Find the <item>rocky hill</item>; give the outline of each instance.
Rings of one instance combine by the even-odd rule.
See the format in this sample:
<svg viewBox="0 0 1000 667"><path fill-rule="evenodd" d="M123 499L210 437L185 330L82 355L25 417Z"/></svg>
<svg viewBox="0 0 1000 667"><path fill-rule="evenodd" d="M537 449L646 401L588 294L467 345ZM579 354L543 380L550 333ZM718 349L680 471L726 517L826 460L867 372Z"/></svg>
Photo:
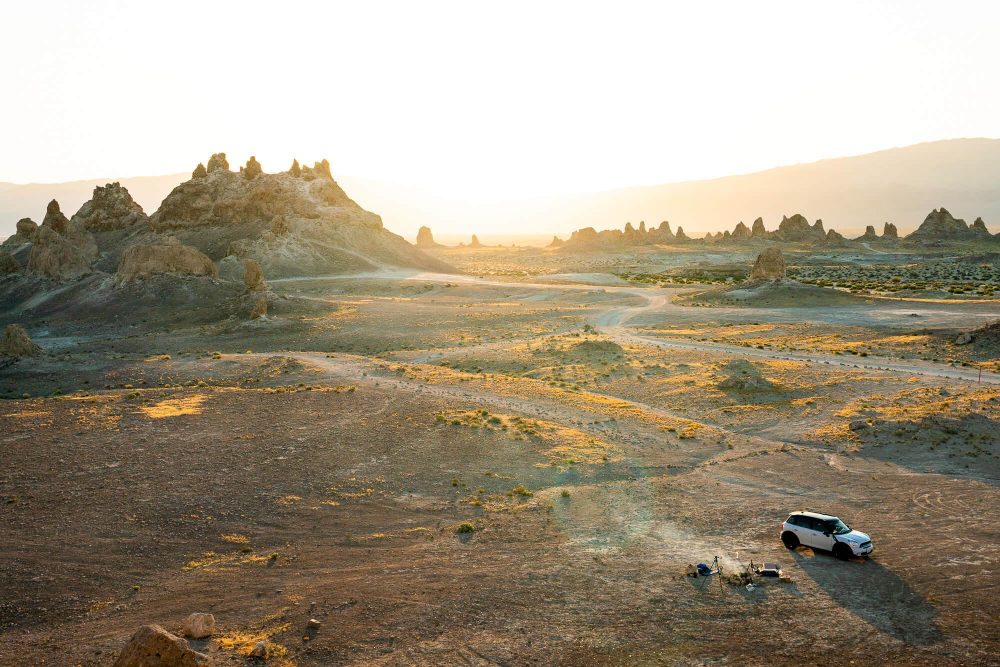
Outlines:
<svg viewBox="0 0 1000 667"><path fill-rule="evenodd" d="M967 240L971 241L988 239L992 236L988 230L982 218L977 218L971 226L962 219L956 219L945 207L932 210L917 229L905 238L922 241L940 241L947 240L956 241Z"/></svg>
<svg viewBox="0 0 1000 667"><path fill-rule="evenodd" d="M296 161L289 171L267 175L253 157L237 172L231 171L224 153L212 155L207 166L198 165L190 179L175 187L150 217L118 182L94 188L93 195L71 219L66 219L55 200L50 203L41 226L26 218L17 223L17 232L3 243L4 248L27 272L57 280L75 279L89 272L116 273L130 247L160 248L170 244L189 247L216 263L229 256L257 261L271 278L344 273L399 267L448 272L454 271L448 265L425 254L400 237L384 229L380 217L361 208L335 183L326 160L302 168ZM203 267L197 273L209 274Z"/></svg>

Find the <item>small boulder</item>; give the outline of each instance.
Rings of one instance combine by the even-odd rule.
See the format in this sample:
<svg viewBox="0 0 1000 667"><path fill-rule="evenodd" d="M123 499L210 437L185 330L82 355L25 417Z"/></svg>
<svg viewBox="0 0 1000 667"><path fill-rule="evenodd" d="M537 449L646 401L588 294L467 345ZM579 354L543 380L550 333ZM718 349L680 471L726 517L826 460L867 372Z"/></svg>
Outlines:
<svg viewBox="0 0 1000 667"><path fill-rule="evenodd" d="M866 420L862 419L858 419L850 422L849 427L851 431L856 432L862 431L868 429L870 425Z"/></svg>
<svg viewBox="0 0 1000 667"><path fill-rule="evenodd" d="M192 173L192 179L201 179L207 177L207 171L205 165L202 163L198 163L198 164Z"/></svg>
<svg viewBox="0 0 1000 667"><path fill-rule="evenodd" d="M776 247L772 247L766 249L759 254L751 270L749 277L750 281L765 280L780 280L784 278L786 274L786 263L780 248Z"/></svg>
<svg viewBox="0 0 1000 667"><path fill-rule="evenodd" d="M0 338L0 355L17 358L35 356L42 352L42 348L32 341L23 327L18 324L9 324L5 329L2 338Z"/></svg>
<svg viewBox="0 0 1000 667"><path fill-rule="evenodd" d="M244 272L243 276L245 287L250 291L264 291L267 287L261 265L256 260L250 259L243 259L243 266Z"/></svg>
<svg viewBox="0 0 1000 667"><path fill-rule="evenodd" d="M189 615L185 620L183 625L182 634L187 637L195 639L202 639L210 636L214 633L215 627L215 619L213 614L196 612Z"/></svg>
<svg viewBox="0 0 1000 667"><path fill-rule="evenodd" d="M266 660L269 656L269 652L267 644L265 640L259 640L250 651L249 657L261 660Z"/></svg>
<svg viewBox="0 0 1000 667"><path fill-rule="evenodd" d="M974 339L973 335L969 332L963 332L954 339L954 345L966 345L972 343Z"/></svg>
<svg viewBox="0 0 1000 667"><path fill-rule="evenodd" d="M208 667L209 657L191 649L187 641L168 632L158 625L146 625L139 628L126 645L114 663L114 667Z"/></svg>
<svg viewBox="0 0 1000 667"><path fill-rule="evenodd" d="M765 378L754 364L744 359L734 359L723 366L720 370L724 377L717 385L719 389L744 391L761 390L769 390L773 388L772 383Z"/></svg>

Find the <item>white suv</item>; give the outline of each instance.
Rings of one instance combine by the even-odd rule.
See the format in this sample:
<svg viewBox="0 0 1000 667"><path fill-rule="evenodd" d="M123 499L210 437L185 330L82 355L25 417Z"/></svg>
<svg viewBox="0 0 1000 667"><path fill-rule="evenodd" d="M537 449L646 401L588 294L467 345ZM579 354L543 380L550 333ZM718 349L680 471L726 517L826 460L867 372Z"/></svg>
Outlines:
<svg viewBox="0 0 1000 667"><path fill-rule="evenodd" d="M782 525L781 540L787 548L794 549L800 545L831 551L836 557L845 560L853 556L866 556L873 551L873 545L869 535L852 529L845 523L835 516L806 511L798 511L791 514Z"/></svg>

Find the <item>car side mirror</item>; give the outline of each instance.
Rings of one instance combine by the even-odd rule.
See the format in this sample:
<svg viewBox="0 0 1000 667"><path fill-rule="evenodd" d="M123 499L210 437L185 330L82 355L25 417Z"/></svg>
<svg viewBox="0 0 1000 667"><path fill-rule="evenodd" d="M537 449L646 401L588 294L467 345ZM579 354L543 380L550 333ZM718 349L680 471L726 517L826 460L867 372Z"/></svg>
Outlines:
<svg viewBox="0 0 1000 667"><path fill-rule="evenodd" d="M831 536L831 533L828 531L824 531L823 534L824 536L829 537Z"/></svg>

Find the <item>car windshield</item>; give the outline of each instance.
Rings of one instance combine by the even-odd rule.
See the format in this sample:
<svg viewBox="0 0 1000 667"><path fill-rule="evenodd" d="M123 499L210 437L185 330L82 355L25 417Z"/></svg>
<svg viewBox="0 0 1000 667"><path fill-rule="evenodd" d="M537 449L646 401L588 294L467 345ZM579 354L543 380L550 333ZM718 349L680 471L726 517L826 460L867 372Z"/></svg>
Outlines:
<svg viewBox="0 0 1000 667"><path fill-rule="evenodd" d="M832 534L839 535L845 534L851 532L851 530L844 522L839 519L835 519L827 522L827 528Z"/></svg>

